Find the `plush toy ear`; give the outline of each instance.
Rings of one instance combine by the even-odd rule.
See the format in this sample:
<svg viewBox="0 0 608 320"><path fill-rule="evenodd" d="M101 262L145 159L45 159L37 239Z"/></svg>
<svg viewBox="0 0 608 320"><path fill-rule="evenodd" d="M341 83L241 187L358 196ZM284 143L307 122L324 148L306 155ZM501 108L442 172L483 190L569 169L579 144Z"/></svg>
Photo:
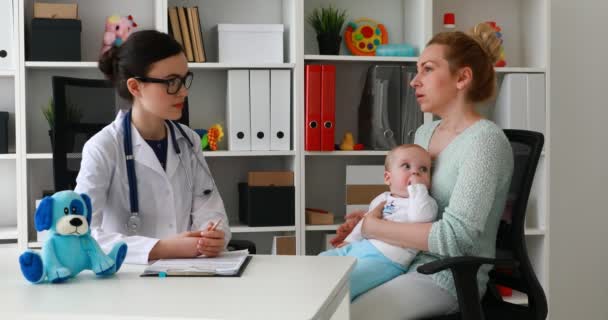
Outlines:
<svg viewBox="0 0 608 320"><path fill-rule="evenodd" d="M54 198L47 196L42 200L37 209L35 215L35 226L37 231L47 230L51 227L53 220L53 206Z"/></svg>
<svg viewBox="0 0 608 320"><path fill-rule="evenodd" d="M92 215L92 206L90 197L86 194L84 193L80 194L80 195L84 201L87 209L87 213L86 217L87 221L90 227Z"/></svg>

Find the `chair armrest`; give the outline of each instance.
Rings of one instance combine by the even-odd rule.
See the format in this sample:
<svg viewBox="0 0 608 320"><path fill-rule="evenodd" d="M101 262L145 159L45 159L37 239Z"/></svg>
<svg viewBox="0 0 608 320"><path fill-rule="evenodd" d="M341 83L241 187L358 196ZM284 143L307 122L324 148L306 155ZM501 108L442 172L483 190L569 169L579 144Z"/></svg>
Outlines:
<svg viewBox="0 0 608 320"><path fill-rule="evenodd" d="M256 254L256 246L254 242L247 240L238 240L234 239L229 241L227 248L228 251L242 250L246 249L249 250L249 254Z"/></svg>
<svg viewBox="0 0 608 320"><path fill-rule="evenodd" d="M447 258L435 261L422 265L417 268L418 272L424 274L433 274L447 269L451 270L454 279L461 316L462 319L473 320L483 320L484 318L479 296L479 291L477 285L477 273L480 266L484 264L491 264L496 266L513 268L518 266L518 262L511 259L499 259L469 256L463 256L461 257L455 257Z"/></svg>
<svg viewBox="0 0 608 320"><path fill-rule="evenodd" d="M478 268L484 264L490 264L504 268L514 268L518 266L517 262L511 259L500 259L470 256L462 256L460 257L451 257L438 260L422 265L417 268L417 272L424 274L433 274L448 269L456 268L463 269L470 269L476 274Z"/></svg>

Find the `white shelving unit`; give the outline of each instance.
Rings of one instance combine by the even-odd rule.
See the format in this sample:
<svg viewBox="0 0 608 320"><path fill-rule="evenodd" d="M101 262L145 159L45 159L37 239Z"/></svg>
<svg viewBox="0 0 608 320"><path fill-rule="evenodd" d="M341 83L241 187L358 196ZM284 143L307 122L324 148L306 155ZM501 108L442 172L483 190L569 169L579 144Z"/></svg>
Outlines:
<svg viewBox="0 0 608 320"><path fill-rule="evenodd" d="M13 0L15 4L16 38L19 57L14 70L0 71L0 89L11 97L7 104L14 114L12 121L14 134L10 141L12 154L0 155L0 172L12 173L15 178L0 182L0 186L13 192L5 201L0 201L0 239L16 228L19 245L22 249L36 244L33 222L34 204L44 190L53 190L52 157L47 124L39 109L51 98L50 78L55 75L89 78L102 78L96 62L101 42L105 17L114 13L133 14L140 29L168 30L167 8L171 6L198 6L202 23L201 27L208 62L188 64L196 77L189 97L191 105L201 106L190 110L191 127L206 128L216 123L226 123L225 109L227 69L288 69L292 75L292 150L282 152L247 152L221 151L205 153L223 198L235 237L254 239L263 253L268 252L273 235L296 234L297 254L316 254L324 248L325 234L333 232L344 218L345 166L352 164L382 164L387 151L353 151L309 152L304 150L304 68L307 63L329 63L337 65L336 110L336 143L350 130L356 138L357 111L368 66L376 64L414 65L418 57L363 57L348 55L345 47L335 56L319 55L314 32L304 19L314 8L332 6L347 10L349 20L368 16L386 25L391 43L408 42L420 50L433 35L442 30L443 12L455 12L457 29L465 30L480 21L495 20L502 27L507 67L496 69L500 77L510 73L539 73L550 79L549 46L549 0L381 0L374 2L366 0L235 0L227 1L205 0L137 0L77 1L82 22L82 61L54 62L26 60L25 50L34 0ZM247 172L254 170L293 170L295 175L295 225L280 227L247 227L239 224L237 182L246 181ZM218 62L217 27L218 23L280 23L285 25L284 44L284 62L277 64L227 64ZM546 147L538 169L531 197L526 228L526 239L533 264L541 282L548 293L549 199L549 182L550 150ZM325 226L305 226L305 207L316 207L335 212L337 224ZM546 81L546 146L550 145L550 84ZM526 299L514 294L512 299L521 303ZM0 109L3 105L6 95L0 94ZM219 147L226 150L226 140ZM64 2L60 0L47 0L47 2ZM5 214L16 212L16 217Z"/></svg>
<svg viewBox="0 0 608 320"><path fill-rule="evenodd" d="M18 234L17 230L19 223L18 205L20 180L17 173L21 165L17 161L21 146L18 134L21 128L19 126L19 111L18 113L19 101L18 86L20 79L20 75L18 71L18 59L16 58L19 54L18 35L18 19L13 19L15 23L12 28L8 28L0 31L3 35L2 39L13 39L12 43L4 43L2 47L7 49L9 56L13 57L12 64L4 67L0 67L0 111L9 113L8 125L8 153L0 155L0 242L14 242L18 239ZM17 6L13 4L12 9L13 18L17 15Z"/></svg>

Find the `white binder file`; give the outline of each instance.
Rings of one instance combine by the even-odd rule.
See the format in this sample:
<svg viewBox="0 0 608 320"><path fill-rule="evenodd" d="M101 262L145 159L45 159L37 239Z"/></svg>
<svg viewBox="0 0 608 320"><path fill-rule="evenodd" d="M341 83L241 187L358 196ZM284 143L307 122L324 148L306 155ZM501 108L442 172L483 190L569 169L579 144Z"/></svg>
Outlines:
<svg viewBox="0 0 608 320"><path fill-rule="evenodd" d="M291 83L289 70L272 70L270 78L270 125L271 129L270 146L270 150L290 150L291 123L290 119L291 103Z"/></svg>
<svg viewBox="0 0 608 320"><path fill-rule="evenodd" d="M540 132L545 134L546 120L545 82L545 78L544 74L527 74L527 126L529 130Z"/></svg>
<svg viewBox="0 0 608 320"><path fill-rule="evenodd" d="M0 70L13 70L15 58L14 55L15 50L14 45L14 38L13 7L13 0L1 0L0 3Z"/></svg>
<svg viewBox="0 0 608 320"><path fill-rule="evenodd" d="M503 129L527 129L526 113L527 97L527 74L508 74L504 76L496 102L494 117L495 122Z"/></svg>
<svg viewBox="0 0 608 320"><path fill-rule="evenodd" d="M250 107L249 74L249 70L228 70L227 100L227 115L226 119L228 138L228 149L237 151L240 150L251 150L250 129Z"/></svg>
<svg viewBox="0 0 608 320"><path fill-rule="evenodd" d="M266 151L270 150L270 74L269 70L250 70L250 102L251 124L251 150L262 150Z"/></svg>

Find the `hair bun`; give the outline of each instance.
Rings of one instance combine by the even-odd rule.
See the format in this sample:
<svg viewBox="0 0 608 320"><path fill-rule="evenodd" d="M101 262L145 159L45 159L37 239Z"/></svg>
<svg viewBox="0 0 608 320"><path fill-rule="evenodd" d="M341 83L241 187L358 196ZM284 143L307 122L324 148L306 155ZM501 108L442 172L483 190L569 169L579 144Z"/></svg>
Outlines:
<svg viewBox="0 0 608 320"><path fill-rule="evenodd" d="M114 46L110 48L110 49L103 53L98 62L98 67L100 70L109 80L114 81L116 72L116 66L118 61L117 52L119 48Z"/></svg>
<svg viewBox="0 0 608 320"><path fill-rule="evenodd" d="M486 53L492 62L493 66L497 62L500 57L502 41L498 38L496 34L496 30L489 24L484 22L478 24L469 31L469 35L477 42Z"/></svg>

